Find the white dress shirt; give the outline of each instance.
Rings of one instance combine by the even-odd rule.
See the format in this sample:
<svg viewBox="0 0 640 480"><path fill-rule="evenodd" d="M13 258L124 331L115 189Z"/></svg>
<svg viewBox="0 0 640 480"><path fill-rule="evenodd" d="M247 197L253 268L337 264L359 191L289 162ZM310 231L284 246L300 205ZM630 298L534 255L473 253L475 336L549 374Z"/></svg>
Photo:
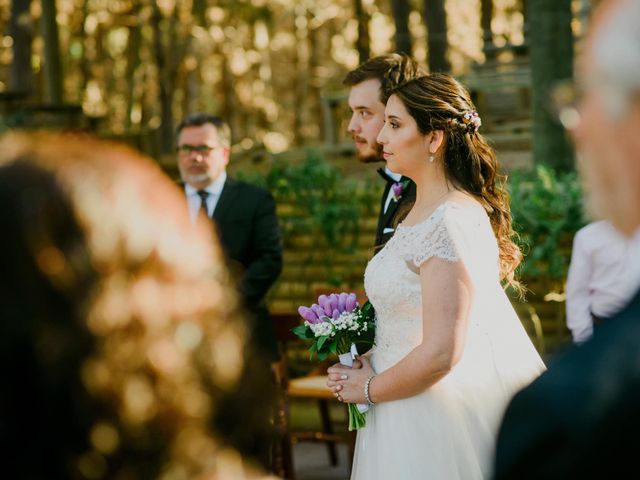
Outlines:
<svg viewBox="0 0 640 480"><path fill-rule="evenodd" d="M218 202L225 183L227 178L227 174L224 170L213 182L203 189L209 193L206 201L208 216L212 217ZM191 220L194 225L201 207L201 198L198 194L199 190L190 185L185 183L185 191L187 198L190 217Z"/></svg>
<svg viewBox="0 0 640 480"><path fill-rule="evenodd" d="M605 318L611 316L623 308L637 290L640 280L634 266L638 260L638 234L632 239L624 238L608 221L598 221L589 224L578 231L575 236L566 286L566 304L567 326L571 330L574 342L581 343L587 340L593 333L593 320L591 314Z"/></svg>

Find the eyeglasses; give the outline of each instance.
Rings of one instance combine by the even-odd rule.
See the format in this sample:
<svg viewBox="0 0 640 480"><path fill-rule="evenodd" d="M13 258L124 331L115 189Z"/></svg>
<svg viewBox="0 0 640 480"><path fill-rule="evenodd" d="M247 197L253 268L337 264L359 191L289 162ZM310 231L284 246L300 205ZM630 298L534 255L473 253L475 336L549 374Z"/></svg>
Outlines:
<svg viewBox="0 0 640 480"><path fill-rule="evenodd" d="M567 80L556 83L550 91L550 97L554 112L558 120L563 126L567 130L571 131L576 129L580 123L581 117L579 108L584 96L584 86L571 80Z"/></svg>
<svg viewBox="0 0 640 480"><path fill-rule="evenodd" d="M221 147L218 146L214 147L207 145L194 145L184 144L177 147L177 152L181 155L187 156L193 153L199 154L205 156L215 150Z"/></svg>

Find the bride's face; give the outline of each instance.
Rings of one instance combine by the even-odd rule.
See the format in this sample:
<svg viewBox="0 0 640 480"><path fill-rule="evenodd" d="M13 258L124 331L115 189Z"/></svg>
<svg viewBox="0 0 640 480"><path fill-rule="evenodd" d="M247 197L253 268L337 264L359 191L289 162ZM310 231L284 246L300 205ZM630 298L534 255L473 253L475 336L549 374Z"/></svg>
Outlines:
<svg viewBox="0 0 640 480"><path fill-rule="evenodd" d="M389 169L398 173L414 179L418 169L425 168L429 157L429 140L428 135L424 135L419 131L415 120L408 112L401 101L396 95L392 95L388 100L385 110L385 120L384 125L378 136L377 141L383 146L383 155Z"/></svg>

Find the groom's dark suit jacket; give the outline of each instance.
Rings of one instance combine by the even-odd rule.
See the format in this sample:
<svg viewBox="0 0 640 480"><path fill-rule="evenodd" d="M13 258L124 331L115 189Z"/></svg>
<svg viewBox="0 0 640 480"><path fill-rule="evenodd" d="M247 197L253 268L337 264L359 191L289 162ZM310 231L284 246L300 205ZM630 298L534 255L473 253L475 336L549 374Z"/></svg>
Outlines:
<svg viewBox="0 0 640 480"><path fill-rule="evenodd" d="M272 361L278 357L277 342L265 302L265 296L282 271L282 241L274 199L268 191L250 184L227 177L225 184L213 214L213 220L231 271L237 280L241 297L253 323L253 340Z"/></svg>
<svg viewBox="0 0 640 480"><path fill-rule="evenodd" d="M585 344L573 347L549 366L549 370L517 395L511 403L504 417L497 444L494 480L513 479L576 479L599 478L605 479L636 478L640 476L638 462L640 455L640 290L624 310L606 321Z"/></svg>
<svg viewBox="0 0 640 480"><path fill-rule="evenodd" d="M406 215L410 209L407 207L415 201L416 189L414 182L405 177L401 178L400 182L408 181L409 182L398 201L392 199L386 212L384 212L384 208L386 200L392 185L395 181L386 175L383 169L379 169L378 172L382 178L386 180L386 183L381 200L376 233L375 248L376 254L394 234L395 227L401 218L396 218L397 214L402 215ZM385 234L385 229L393 229L393 231L388 231Z"/></svg>

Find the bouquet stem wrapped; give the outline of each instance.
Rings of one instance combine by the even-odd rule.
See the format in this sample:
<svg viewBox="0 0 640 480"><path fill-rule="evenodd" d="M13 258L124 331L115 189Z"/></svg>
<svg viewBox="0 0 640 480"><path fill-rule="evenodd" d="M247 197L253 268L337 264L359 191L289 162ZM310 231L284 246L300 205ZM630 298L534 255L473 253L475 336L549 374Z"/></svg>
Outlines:
<svg viewBox="0 0 640 480"><path fill-rule="evenodd" d="M309 349L311 357L316 354L319 360L324 360L331 354L337 354L341 364L351 367L354 359L358 354L355 343L372 344L375 325L373 308L368 301L360 308L354 293L339 293L341 294L320 295L318 302L310 307L301 306L298 310L305 322L292 330L296 335L304 340L312 342ZM365 426L368 405L361 405L349 404L349 430L353 431Z"/></svg>
<svg viewBox="0 0 640 480"><path fill-rule="evenodd" d="M365 415L369 408L368 404L354 404L348 403L349 422L348 429L352 431L356 430L366 425L366 415ZM358 353L355 344L352 343L347 353L343 353L338 355L339 360L341 364L349 367L353 367L353 362ZM340 351L340 347L338 347L338 352Z"/></svg>

